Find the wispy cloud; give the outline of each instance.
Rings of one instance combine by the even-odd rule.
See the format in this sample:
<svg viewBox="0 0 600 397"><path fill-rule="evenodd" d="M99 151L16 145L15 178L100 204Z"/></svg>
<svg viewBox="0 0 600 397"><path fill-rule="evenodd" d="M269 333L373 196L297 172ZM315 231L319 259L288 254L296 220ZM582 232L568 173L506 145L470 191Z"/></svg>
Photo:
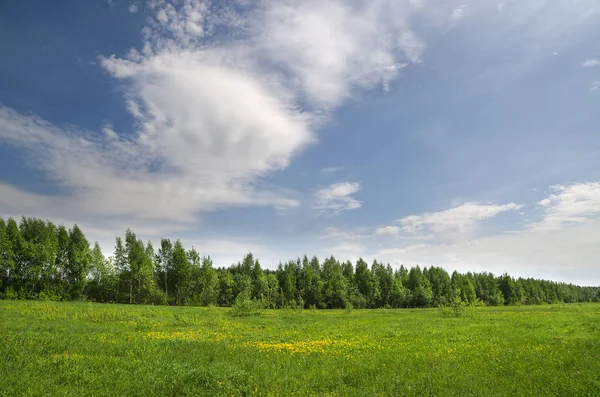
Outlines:
<svg viewBox="0 0 600 397"><path fill-rule="evenodd" d="M410 62L417 63L421 63L423 55L426 50L427 46L425 42L417 36L411 31L406 31L401 34L398 40L398 44L404 49L407 57Z"/></svg>
<svg viewBox="0 0 600 397"><path fill-rule="evenodd" d="M600 89L600 81L595 81L597 82L593 82L590 87L589 92L594 92Z"/></svg>
<svg viewBox="0 0 600 397"><path fill-rule="evenodd" d="M333 174L346 169L348 167L342 166L333 166L329 167L326 167L322 169L321 168L321 173L326 174Z"/></svg>
<svg viewBox="0 0 600 397"><path fill-rule="evenodd" d="M398 235L399 231L400 233L400 228L396 226L384 226L386 227L381 227L376 229L374 232L375 235L391 235L393 236Z"/></svg>
<svg viewBox="0 0 600 397"><path fill-rule="evenodd" d="M362 230L353 230L351 231L342 229L335 227L327 227L324 234L321 235L320 238L325 239L336 240L345 242L350 241L358 240L362 239L366 237Z"/></svg>
<svg viewBox="0 0 600 397"><path fill-rule="evenodd" d="M511 203L503 205L483 204L471 202L441 211L405 217L399 221L411 226L407 231L395 225L376 228L341 229L330 226L322 237L333 241L336 245L349 247L348 255L388 262L394 265L404 265L443 266L448 270L471 271L489 271L499 274L507 271L516 276L546 278L577 283L583 285L596 285L600 277L600 269L597 265L600 240L600 185L597 181L567 185L551 186L551 194L535 203L524 206ZM524 209L525 215L520 227L511 223L483 232L483 223L504 212ZM466 238L452 238L458 235Z"/></svg>
<svg viewBox="0 0 600 397"><path fill-rule="evenodd" d="M314 209L315 208L322 211L331 211L336 212L361 208L362 203L353 197L351 196L361 190L360 182L342 182L340 183L335 183L319 190L314 193L315 203Z"/></svg>
<svg viewBox="0 0 600 397"><path fill-rule="evenodd" d="M432 232L439 235L444 235L458 233L463 234L467 234L476 230L480 223L494 217L503 212L520 209L523 206L513 203L501 205L487 204L483 204L475 202L468 202L457 207L442 211L409 216L399 220L402 226L402 230L409 233L416 234L426 234Z"/></svg>
<svg viewBox="0 0 600 397"><path fill-rule="evenodd" d="M425 243L400 235L393 245L387 240L378 240L376 235L362 255L398 265L402 264L441 265L451 270L468 271L490 271L498 274L507 271L515 276L548 278L578 283L582 285L595 285L600 278L600 268L596 267L599 250L600 236L597 232L600 227L600 182L588 182L550 187L553 192L533 206L528 206L527 219L537 215L540 219L527 221L516 233L506 233L515 229L515 224L505 225L504 229L484 234L477 232L477 224L504 211L515 210L520 207L513 204L498 206L468 203L462 206L434 213L408 217L409 231L421 233L426 229L439 232ZM469 238L448 240L439 237L458 230L470 230Z"/></svg>
<svg viewBox="0 0 600 397"><path fill-rule="evenodd" d="M472 271L484 271L499 274L506 272L518 277L527 277L544 278L576 283L582 285L596 285L600 279L600 269L597 265L598 251L600 240L597 231L600 226L598 219L577 226L545 232L536 231L514 234L499 233L450 243L436 242L403 245L399 247L387 246L371 252L370 256L395 265L403 264L408 265L436 266L443 265L447 270Z"/></svg>
<svg viewBox="0 0 600 397"><path fill-rule="evenodd" d="M466 15L466 10L467 6L464 4L455 8L452 12L451 16L452 20L457 21L465 17Z"/></svg>
<svg viewBox="0 0 600 397"><path fill-rule="evenodd" d="M128 6L128 11L131 13L137 13L139 10L139 5L134 3L133 3Z"/></svg>
<svg viewBox="0 0 600 397"><path fill-rule="evenodd" d="M560 229L568 226L587 222L600 216L600 183L581 183L570 185L556 185L551 188L554 193L539 202L538 204L543 212L542 220L529 224L528 227L530 230L543 231L548 231Z"/></svg>
<svg viewBox="0 0 600 397"><path fill-rule="evenodd" d="M600 60L594 59L588 59L590 60L586 60L581 66L585 68L591 67L595 67L600 66Z"/></svg>

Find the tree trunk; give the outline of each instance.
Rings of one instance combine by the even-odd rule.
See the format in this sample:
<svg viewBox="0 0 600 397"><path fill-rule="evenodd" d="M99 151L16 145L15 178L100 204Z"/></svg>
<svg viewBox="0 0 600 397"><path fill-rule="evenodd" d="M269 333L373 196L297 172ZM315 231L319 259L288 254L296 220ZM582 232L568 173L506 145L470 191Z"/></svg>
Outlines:
<svg viewBox="0 0 600 397"><path fill-rule="evenodd" d="M167 276L167 271L165 267L164 277L165 283L165 292L167 304L168 304L168 293Z"/></svg>

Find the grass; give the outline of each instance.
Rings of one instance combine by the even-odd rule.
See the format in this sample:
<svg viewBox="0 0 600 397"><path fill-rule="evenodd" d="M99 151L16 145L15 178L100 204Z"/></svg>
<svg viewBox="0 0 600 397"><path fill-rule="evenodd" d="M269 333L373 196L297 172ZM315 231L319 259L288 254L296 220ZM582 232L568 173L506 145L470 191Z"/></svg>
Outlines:
<svg viewBox="0 0 600 397"><path fill-rule="evenodd" d="M236 317L230 315L230 309L138 306L74 303L0 301L0 396L153 396L257 395L288 396L322 395L339 396L600 396L600 304L587 304L477 308L466 317L449 317L437 309L302 311L266 311L258 316Z"/></svg>

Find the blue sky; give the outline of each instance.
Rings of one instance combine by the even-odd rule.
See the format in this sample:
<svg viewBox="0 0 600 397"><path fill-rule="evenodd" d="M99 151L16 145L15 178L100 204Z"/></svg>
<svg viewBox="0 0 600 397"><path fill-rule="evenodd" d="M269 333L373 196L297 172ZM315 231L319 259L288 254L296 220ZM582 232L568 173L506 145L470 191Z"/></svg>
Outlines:
<svg viewBox="0 0 600 397"><path fill-rule="evenodd" d="M11 2L0 5L0 212L4 216L32 215L79 226L110 255L115 236L130 227L145 239L177 238L214 258L217 265L228 265L252 250L267 268L300 255L334 255L340 259L375 258L394 265L442 265L450 271L485 271L600 285L600 45L600 9L594 0L465 1L389 0L353 1L235 0L209 3L202 1L65 0L53 2Z"/></svg>

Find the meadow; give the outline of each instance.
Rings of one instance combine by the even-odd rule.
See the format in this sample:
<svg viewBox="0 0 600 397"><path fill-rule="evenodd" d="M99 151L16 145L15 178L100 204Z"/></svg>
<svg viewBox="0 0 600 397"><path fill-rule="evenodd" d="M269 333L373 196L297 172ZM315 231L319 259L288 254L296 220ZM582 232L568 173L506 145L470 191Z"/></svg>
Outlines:
<svg viewBox="0 0 600 397"><path fill-rule="evenodd" d="M100 304L79 302L0 301L0 396L221 396L303 396L307 395L358 396L600 396L600 303L474 308L457 317L441 309L303 310L267 310L253 316L233 316L231 309Z"/></svg>

